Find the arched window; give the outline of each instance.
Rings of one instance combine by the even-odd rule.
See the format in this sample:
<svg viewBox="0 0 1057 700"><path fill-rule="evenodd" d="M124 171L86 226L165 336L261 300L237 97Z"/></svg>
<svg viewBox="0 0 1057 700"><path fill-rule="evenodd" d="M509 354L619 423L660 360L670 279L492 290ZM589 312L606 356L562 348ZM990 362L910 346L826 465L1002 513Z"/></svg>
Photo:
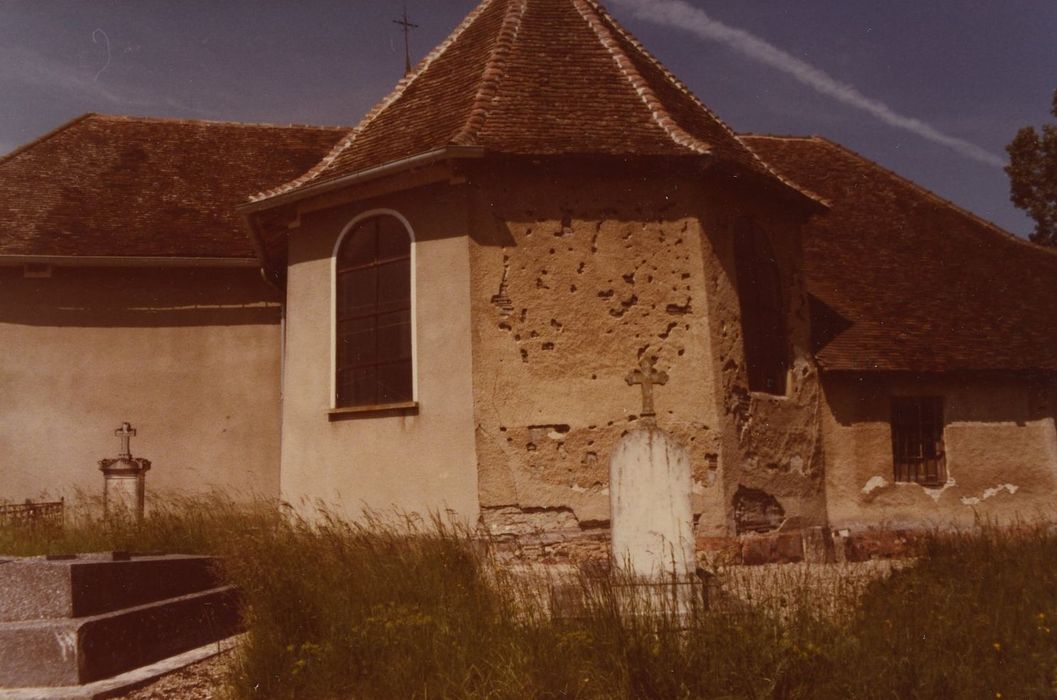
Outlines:
<svg viewBox="0 0 1057 700"><path fill-rule="evenodd" d="M743 220L735 227L735 264L740 305L744 347L750 390L780 395L785 395L789 360L789 344L786 317L785 295L782 285L779 265L766 233L751 221Z"/></svg>
<svg viewBox="0 0 1057 700"><path fill-rule="evenodd" d="M335 343L335 404L337 408L370 406L409 402L413 400L411 260L411 238L402 221L394 216L383 214L360 220L344 235L335 253Z"/></svg>

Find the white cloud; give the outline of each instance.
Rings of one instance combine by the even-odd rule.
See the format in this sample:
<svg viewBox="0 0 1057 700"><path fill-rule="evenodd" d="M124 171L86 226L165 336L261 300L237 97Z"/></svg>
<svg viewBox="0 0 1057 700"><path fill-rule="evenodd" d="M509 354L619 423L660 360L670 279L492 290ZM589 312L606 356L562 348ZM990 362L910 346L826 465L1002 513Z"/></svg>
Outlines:
<svg viewBox="0 0 1057 700"><path fill-rule="evenodd" d="M779 70L811 88L842 103L870 114L885 124L911 132L927 140L950 148L964 156L995 167L1002 167L1005 163L1003 158L971 142L946 134L924 121L898 113L881 101L866 96L855 87L834 78L824 71L746 31L723 23L710 17L707 13L683 0L613 0L615 4L627 8L638 18L652 23L690 32L699 38L723 44L751 59Z"/></svg>

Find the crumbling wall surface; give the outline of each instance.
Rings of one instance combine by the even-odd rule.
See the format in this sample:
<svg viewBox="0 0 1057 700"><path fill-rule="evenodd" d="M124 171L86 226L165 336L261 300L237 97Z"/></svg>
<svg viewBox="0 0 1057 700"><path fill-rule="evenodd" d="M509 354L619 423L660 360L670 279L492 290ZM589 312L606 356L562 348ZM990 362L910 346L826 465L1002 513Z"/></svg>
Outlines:
<svg viewBox="0 0 1057 700"><path fill-rule="evenodd" d="M646 357L669 375L668 384L654 389L659 425L687 447L691 455L695 513L722 511L722 495L718 485L719 446L701 239L710 234L700 225L706 197L698 180L669 171L647 172L624 166L609 169L567 165L493 168L470 177L477 195L471 244L475 423L483 523L497 534L528 524L538 530L588 529L609 524L608 462L616 442L636 425L643 404L639 386L628 386L624 378ZM531 519L510 515L531 512Z"/></svg>
<svg viewBox="0 0 1057 700"><path fill-rule="evenodd" d="M702 528L702 534L735 534L826 525L823 453L821 435L821 392L818 373L811 350L809 309L803 271L800 229L804 213L754 198L747 201L728 194L719 197L702 251L707 278L708 313L714 345L717 401L721 408L721 446L725 520L713 523L711 533ZM734 253L734 238L739 220L748 219L766 232L778 264L786 309L790 364L786 393L780 396L750 391L747 377Z"/></svg>
<svg viewBox="0 0 1057 700"><path fill-rule="evenodd" d="M835 374L824 377L827 410L824 425L827 466L826 492L832 527L855 530L873 526L899 528L962 527L972 525L978 517L1007 524L1057 516L1057 443L1051 385L1048 380L1014 375L935 375L928 377ZM893 396L943 396L947 482L942 487L928 488L912 483L894 483L889 404Z"/></svg>

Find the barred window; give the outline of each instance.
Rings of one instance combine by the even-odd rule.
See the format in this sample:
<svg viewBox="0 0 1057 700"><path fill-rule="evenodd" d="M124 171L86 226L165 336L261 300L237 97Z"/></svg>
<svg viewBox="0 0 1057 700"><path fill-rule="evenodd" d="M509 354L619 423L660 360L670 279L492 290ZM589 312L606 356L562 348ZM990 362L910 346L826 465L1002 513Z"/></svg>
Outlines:
<svg viewBox="0 0 1057 700"><path fill-rule="evenodd" d="M766 233L751 221L743 220L735 228L735 263L745 357L750 390L779 395L786 394L787 372L789 365L789 343L786 318L786 306L778 262Z"/></svg>
<svg viewBox="0 0 1057 700"><path fill-rule="evenodd" d="M947 481L943 435L943 397L897 397L891 399L891 426L894 469L894 479L898 482L912 482L927 486L942 486Z"/></svg>
<svg viewBox="0 0 1057 700"><path fill-rule="evenodd" d="M335 403L337 408L383 405L412 401L411 237L401 221L392 215L379 215L361 221L345 235L336 253L336 383Z"/></svg>

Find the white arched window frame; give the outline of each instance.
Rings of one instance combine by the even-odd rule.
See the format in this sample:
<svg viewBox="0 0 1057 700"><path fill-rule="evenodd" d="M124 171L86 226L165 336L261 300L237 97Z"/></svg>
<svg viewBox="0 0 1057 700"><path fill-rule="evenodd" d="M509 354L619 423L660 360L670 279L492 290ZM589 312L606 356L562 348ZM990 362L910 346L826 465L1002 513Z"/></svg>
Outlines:
<svg viewBox="0 0 1057 700"><path fill-rule="evenodd" d="M415 234L410 222L398 211L390 209L374 209L360 213L347 223L338 237L333 248L330 261L330 326L331 330L330 347L330 409L338 411L346 410L355 411L376 406L341 406L338 400L338 344L339 340L338 297L339 286L338 272L339 254L346 239L360 224L372 218L384 216L392 217L400 223L408 236L410 244L410 291L411 379L411 401L380 405L379 407L417 405L418 398L417 343L416 244Z"/></svg>

